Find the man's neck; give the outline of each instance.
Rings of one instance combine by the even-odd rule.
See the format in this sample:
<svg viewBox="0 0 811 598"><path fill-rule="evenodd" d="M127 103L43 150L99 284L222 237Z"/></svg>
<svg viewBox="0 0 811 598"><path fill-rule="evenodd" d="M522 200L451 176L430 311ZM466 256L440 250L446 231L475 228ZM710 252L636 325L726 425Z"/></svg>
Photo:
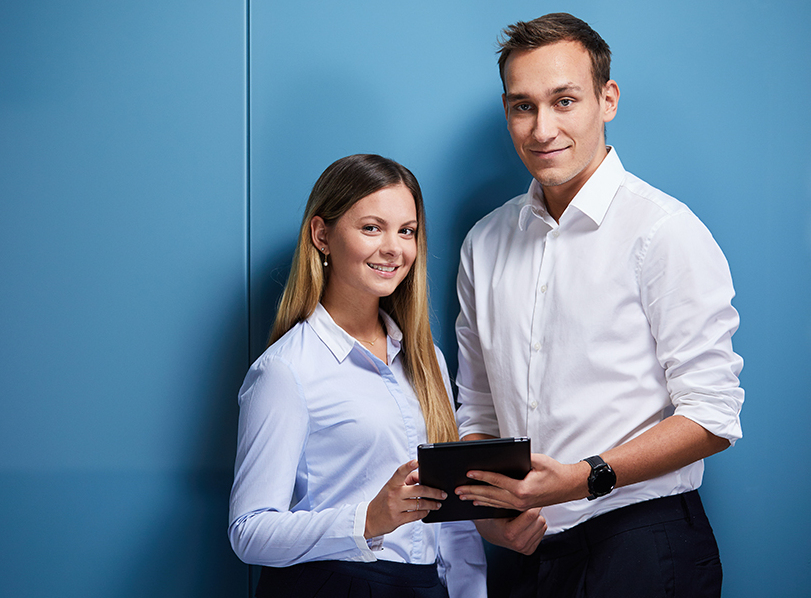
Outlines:
<svg viewBox="0 0 811 598"><path fill-rule="evenodd" d="M565 183L559 185L545 186L541 183L545 205L548 212L556 222L559 222L560 218L573 200L582 188L596 171L610 151L610 148L606 147L605 151L599 153L599 160L595 162L592 168L587 168L586 170Z"/></svg>
<svg viewBox="0 0 811 598"><path fill-rule="evenodd" d="M553 192L561 186L542 187L544 203L547 211L554 220L559 223L560 218L579 190L579 188L572 193L566 193L564 196Z"/></svg>

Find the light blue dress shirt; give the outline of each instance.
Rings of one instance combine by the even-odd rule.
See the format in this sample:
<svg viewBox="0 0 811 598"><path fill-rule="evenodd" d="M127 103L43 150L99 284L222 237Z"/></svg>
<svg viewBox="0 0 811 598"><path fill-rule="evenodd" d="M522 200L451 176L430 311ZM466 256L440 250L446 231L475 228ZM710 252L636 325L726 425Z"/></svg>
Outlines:
<svg viewBox="0 0 811 598"><path fill-rule="evenodd" d="M389 316L381 311L387 330L387 366L335 323L320 303L309 320L298 324L274 344L251 366L239 394L240 413L235 478L231 494L229 537L236 554L247 563L278 567L316 560L373 561L377 559L418 564L438 563L440 575L445 579L451 596L486 596L484 555L481 540L471 522L432 524L417 522L403 525L391 533L369 542L363 536L368 505L400 465L416 457L418 444L427 442L425 425L417 399L403 369L400 351L402 333ZM450 397L447 369L440 351L436 351Z"/></svg>

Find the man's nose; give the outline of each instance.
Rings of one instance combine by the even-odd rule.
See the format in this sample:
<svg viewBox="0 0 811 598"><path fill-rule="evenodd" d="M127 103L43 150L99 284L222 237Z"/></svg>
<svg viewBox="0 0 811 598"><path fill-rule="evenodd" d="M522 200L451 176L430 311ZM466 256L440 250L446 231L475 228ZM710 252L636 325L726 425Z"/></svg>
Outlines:
<svg viewBox="0 0 811 598"><path fill-rule="evenodd" d="M547 142L555 137L557 133L557 126L553 115L543 110L538 110L533 127L532 134L535 140L542 143Z"/></svg>

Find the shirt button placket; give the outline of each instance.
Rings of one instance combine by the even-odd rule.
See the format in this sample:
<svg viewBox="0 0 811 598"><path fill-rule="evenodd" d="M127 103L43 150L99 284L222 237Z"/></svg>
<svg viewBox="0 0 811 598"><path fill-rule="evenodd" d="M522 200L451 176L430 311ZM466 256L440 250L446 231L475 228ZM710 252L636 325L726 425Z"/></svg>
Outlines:
<svg viewBox="0 0 811 598"><path fill-rule="evenodd" d="M543 344L543 327L545 319L549 276L554 264L555 248L551 240L557 237L557 228L547 233L545 242L542 249L543 253L536 290L534 311L532 325L532 341L529 362L529 378L527 382L527 433L532 436L532 430L537 428L540 424L539 420L538 399L540 392L539 386L543 375L545 361L542 354Z"/></svg>

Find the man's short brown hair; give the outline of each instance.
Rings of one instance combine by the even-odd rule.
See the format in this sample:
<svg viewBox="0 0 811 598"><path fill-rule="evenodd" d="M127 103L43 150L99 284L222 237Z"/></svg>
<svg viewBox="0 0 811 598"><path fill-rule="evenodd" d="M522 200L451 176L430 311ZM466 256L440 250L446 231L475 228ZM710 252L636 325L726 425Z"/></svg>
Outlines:
<svg viewBox="0 0 811 598"><path fill-rule="evenodd" d="M509 56L513 51L534 49L561 41L572 41L580 43L588 52L591 58L592 74L595 94L599 96L601 91L610 79L611 52L607 43L587 23L568 13L551 13L528 22L520 21L504 29L502 33L503 37L499 44L499 69L503 87L506 94L506 85L504 77L505 66Z"/></svg>

